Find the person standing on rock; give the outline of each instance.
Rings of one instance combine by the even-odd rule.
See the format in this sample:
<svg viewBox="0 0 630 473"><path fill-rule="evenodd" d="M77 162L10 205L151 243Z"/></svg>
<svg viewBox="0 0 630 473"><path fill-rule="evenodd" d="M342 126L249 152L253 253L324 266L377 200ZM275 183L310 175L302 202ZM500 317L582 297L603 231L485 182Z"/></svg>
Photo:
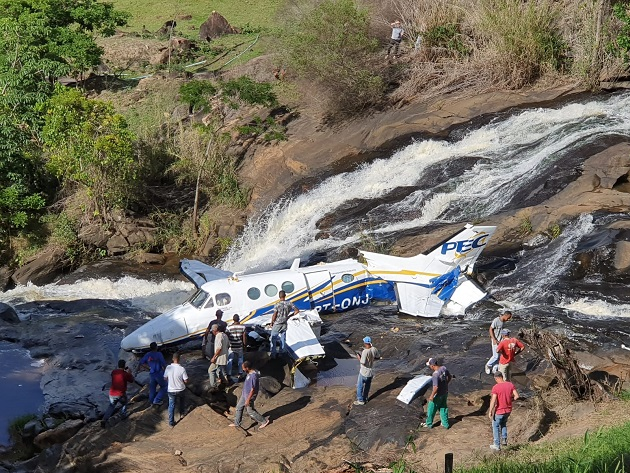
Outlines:
<svg viewBox="0 0 630 473"><path fill-rule="evenodd" d="M207 356L209 358L213 357L214 351L214 341L215 337L211 329L213 325L217 325L224 328L223 332L227 327L227 323L222 320L223 312L220 308L216 312L216 319L212 320L208 325L204 334L202 337L202 358Z"/></svg>
<svg viewBox="0 0 630 473"><path fill-rule="evenodd" d="M221 383L228 384L227 374L226 370L228 357L228 352L230 344L228 336L222 331L221 331L219 326L215 324L210 328L214 336L214 351L208 371L211 388L216 388Z"/></svg>
<svg viewBox="0 0 630 473"><path fill-rule="evenodd" d="M164 378L168 383L168 395L169 401L168 408L169 424L171 427L175 427L174 415L176 403L179 403L180 421L184 414L185 401L184 396L185 389L188 382L188 376L184 367L179 364L180 358L179 352L173 353L173 355L171 364L167 366L164 372Z"/></svg>
<svg viewBox="0 0 630 473"><path fill-rule="evenodd" d="M281 346L280 353L284 353L286 349L286 333L288 320L300 312L292 302L286 300L286 295L285 291L280 291L278 294L280 300L275 306L271 322L272 326L270 341L271 345L271 358L276 358L277 344L279 340Z"/></svg>
<svg viewBox="0 0 630 473"><path fill-rule="evenodd" d="M510 367L514 360L516 355L524 349L524 344L514 337L510 337L510 330L506 329L501 330L502 339L497 348L497 352L499 355L499 360L498 371L502 373L503 377L506 381L510 381Z"/></svg>
<svg viewBox="0 0 630 473"><path fill-rule="evenodd" d="M404 33L405 33L400 21L397 20L390 24L392 29L389 47L388 48L386 57L389 57L390 53L393 48L393 58L396 59L399 53L399 47L401 43Z"/></svg>
<svg viewBox="0 0 630 473"><path fill-rule="evenodd" d="M422 423L421 426L429 428L433 428L433 422L436 411L439 411L442 426L447 430L450 426L448 416L447 398L448 396L448 385L452 379L452 376L445 366L440 366L435 358L429 358L426 364L433 371L432 378L432 393L428 399L427 414L426 422Z"/></svg>
<svg viewBox="0 0 630 473"><path fill-rule="evenodd" d="M234 364L237 366L239 378L242 373L242 366L244 354L247 344L247 337L245 325L240 324L240 318L238 314L233 315L233 323L228 327L227 334L230 342L230 346L228 355L227 372L228 376L232 375Z"/></svg>
<svg viewBox="0 0 630 473"><path fill-rule="evenodd" d="M246 375L241 395L237 403L234 421L230 426L240 428L243 412L246 408L248 416L260 424L258 429L263 429L270 423L270 419L262 416L255 408L254 403L259 391L259 373L253 369L248 361L242 363L242 368Z"/></svg>
<svg viewBox="0 0 630 473"><path fill-rule="evenodd" d="M143 356L139 363L138 370L141 368L149 369L150 376L149 393L149 403L157 406L162 405L162 400L167 389L167 384L164 378L164 371L167 365L163 355L158 350L158 346L156 342L152 342L150 345L150 351ZM161 387L156 395L156 390L158 385Z"/></svg>
<svg viewBox="0 0 630 473"><path fill-rule="evenodd" d="M360 369L357 382L357 399L354 403L354 405L363 405L367 403L370 389L374 373L373 366L375 360L380 358L380 353L376 348L372 346L372 342L371 337L367 336L363 338L364 348L360 355L357 354L357 358L360 363Z"/></svg>
<svg viewBox="0 0 630 473"><path fill-rule="evenodd" d="M109 418L113 415L118 404L122 405L121 412L121 417L124 419L128 417L127 408L127 395L126 397L127 385L130 382L134 382L134 378L129 368L127 368L125 360L118 360L118 368L113 370L111 373L111 386L109 392L109 398L110 404L103 417L101 423L101 427L105 427Z"/></svg>
<svg viewBox="0 0 630 473"><path fill-rule="evenodd" d="M506 446L508 440L507 422L512 409L512 401L518 399L519 395L515 387L511 382L504 380L502 373L498 371L494 374L495 384L492 389L490 407L488 415L492 422L493 438L493 443L490 448L497 451L501 449L501 445Z"/></svg>
<svg viewBox="0 0 630 473"><path fill-rule="evenodd" d="M501 316L497 317L492 321L489 331L492 347L492 357L487 362L485 368L486 374L491 374L495 365L499 362L499 355L496 350L501 338L501 331L505 323L509 321L512 317L512 313L509 311L505 311Z"/></svg>

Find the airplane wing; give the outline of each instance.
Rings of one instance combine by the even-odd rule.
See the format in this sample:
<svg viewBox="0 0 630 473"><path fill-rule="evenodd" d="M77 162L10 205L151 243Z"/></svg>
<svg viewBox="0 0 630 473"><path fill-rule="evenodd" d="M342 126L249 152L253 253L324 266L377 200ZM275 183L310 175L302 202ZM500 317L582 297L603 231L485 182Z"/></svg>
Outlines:
<svg viewBox="0 0 630 473"><path fill-rule="evenodd" d="M180 262L179 268L181 273L194 284L198 289L207 282L218 279L223 279L232 276L232 272L222 270L208 265L196 260L183 259Z"/></svg>

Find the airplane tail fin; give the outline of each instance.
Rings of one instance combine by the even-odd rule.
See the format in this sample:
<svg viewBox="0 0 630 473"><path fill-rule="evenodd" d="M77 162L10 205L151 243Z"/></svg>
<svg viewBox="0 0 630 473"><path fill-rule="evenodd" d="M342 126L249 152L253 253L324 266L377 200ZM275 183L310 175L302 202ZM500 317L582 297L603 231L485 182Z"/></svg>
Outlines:
<svg viewBox="0 0 630 473"><path fill-rule="evenodd" d="M496 226L479 226L468 224L464 229L452 237L444 241L435 247L428 255L447 265L452 266L457 265L464 270L471 270L475 262L485 247L488 241L496 229Z"/></svg>

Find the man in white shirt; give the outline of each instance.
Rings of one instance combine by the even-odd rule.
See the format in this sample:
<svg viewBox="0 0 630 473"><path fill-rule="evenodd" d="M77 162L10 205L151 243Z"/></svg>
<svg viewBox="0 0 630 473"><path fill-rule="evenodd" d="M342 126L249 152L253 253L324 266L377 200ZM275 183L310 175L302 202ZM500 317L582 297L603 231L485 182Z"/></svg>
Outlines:
<svg viewBox="0 0 630 473"><path fill-rule="evenodd" d="M501 330L503 329L504 323L508 322L512 317L512 313L509 311L505 311L501 316L497 317L493 320L489 329L489 335L491 340L492 350L492 357L486 362L485 371L487 375L496 370L495 366L496 366L499 360L499 353L497 353L497 347L501 339Z"/></svg>
<svg viewBox="0 0 630 473"><path fill-rule="evenodd" d="M224 383L224 387L228 383L227 374L228 351L230 346L230 342L228 336L221 330L219 326L215 324L211 328L211 330L214 335L214 351L208 371L211 388L217 387L220 383Z"/></svg>
<svg viewBox="0 0 630 473"><path fill-rule="evenodd" d="M398 55L399 51L399 47L401 43L404 33L404 29L403 29L399 20L394 21L396 22L391 23L392 31L390 42L387 52L387 56L389 56L392 49L394 49L393 56L395 59Z"/></svg>
<svg viewBox="0 0 630 473"><path fill-rule="evenodd" d="M164 379L168 381L168 393L169 403L168 408L169 420L169 424L171 427L175 427L174 414L176 401L179 400L180 421L184 414L184 394L186 386L188 382L188 376L184 367L179 364L180 354L177 352L173 354L171 365L167 366L164 372Z"/></svg>
<svg viewBox="0 0 630 473"><path fill-rule="evenodd" d="M367 336L363 338L364 348L360 356L357 353L357 358L360 362L360 369L357 384L357 399L354 403L354 405L363 405L368 401L369 391L374 373L373 366L375 360L380 358L380 353L376 348L372 346L372 342L371 337Z"/></svg>

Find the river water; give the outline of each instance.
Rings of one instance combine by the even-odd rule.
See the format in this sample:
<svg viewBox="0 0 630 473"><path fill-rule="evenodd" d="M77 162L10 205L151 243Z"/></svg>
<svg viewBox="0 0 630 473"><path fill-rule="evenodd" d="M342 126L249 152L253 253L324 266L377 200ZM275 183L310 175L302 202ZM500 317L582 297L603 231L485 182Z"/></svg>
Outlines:
<svg viewBox="0 0 630 473"><path fill-rule="evenodd" d="M296 257L307 259L318 253L335 259L341 247L360 244L365 237L383 241L409 231L419 233L436 225L481 219L501 211L541 203L577 177L582 160L607 146L630 139L630 94L619 94L548 109L534 109L499 117L476 129L460 128L447 140L418 140L391 155L325 179L307 193L282 198L251 222L221 264L231 271L280 268ZM585 275L576 270L575 255L589 251L599 261L608 262L616 236L605 229L611 219L630 219L630 215L584 215L563 224L563 232L557 239L514 256L516 270L489 276L487 287L498 305L516 309L524 320L562 320L571 334L597 342L598 333L605 332L608 341L630 344L630 293L627 279L615 277L604 262ZM95 277L96 272L86 271L67 281L40 287L29 285L0 294L0 300L16 307L22 319L60 318L58 300L78 305L84 300L107 301L116 310L99 313L116 335L107 339L113 350L126 327L134 328L147 319L185 300L193 286L181 280L120 276ZM0 390L0 405L17 406L0 410L0 430L19 413L36 412L42 404L42 393L35 388L43 369L31 367L31 360L13 344L0 344L2 373L12 373L7 389ZM473 307L464 318L486 320L488 307ZM85 317L92 312L78 308Z"/></svg>

